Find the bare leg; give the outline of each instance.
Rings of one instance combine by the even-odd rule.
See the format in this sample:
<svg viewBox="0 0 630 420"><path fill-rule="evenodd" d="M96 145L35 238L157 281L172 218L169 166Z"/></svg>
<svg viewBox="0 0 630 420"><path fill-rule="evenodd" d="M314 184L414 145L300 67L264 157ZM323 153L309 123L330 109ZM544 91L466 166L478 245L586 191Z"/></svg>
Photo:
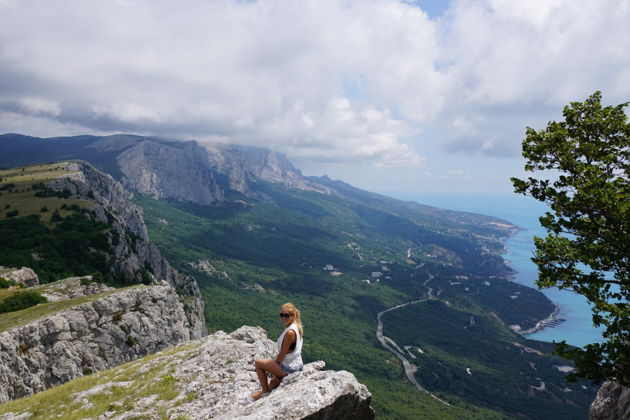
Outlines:
<svg viewBox="0 0 630 420"><path fill-rule="evenodd" d="M278 387L280 384L282 380L283 379L276 376L274 376L270 382L269 385L270 390L272 390Z"/></svg>
<svg viewBox="0 0 630 420"><path fill-rule="evenodd" d="M275 388L279 385L281 378L285 376L284 372L280 368L280 367L275 361L268 359L257 359L255 362L256 372L262 389L250 396L255 400L259 399L263 394ZM271 384L268 383L266 371L268 372L277 377L272 379ZM275 382L277 378L277 383Z"/></svg>

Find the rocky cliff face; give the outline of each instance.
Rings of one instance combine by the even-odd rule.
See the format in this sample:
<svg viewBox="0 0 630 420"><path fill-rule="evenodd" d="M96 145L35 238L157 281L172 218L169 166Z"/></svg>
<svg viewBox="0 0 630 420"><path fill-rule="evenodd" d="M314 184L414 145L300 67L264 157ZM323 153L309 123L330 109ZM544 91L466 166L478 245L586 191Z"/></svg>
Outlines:
<svg viewBox="0 0 630 420"><path fill-rule="evenodd" d="M264 193L258 190L255 183L261 181L279 184L292 188L324 192L328 192L328 188L308 180L289 161L283 154L267 149L248 146L221 144L201 145L194 141L184 142L169 142L150 140L141 141L128 139L123 143L126 148L117 158L117 165L123 175L122 182L125 187L157 199L165 198L205 205L221 203L229 200L234 191L252 199L263 200L269 199ZM98 141L99 150L117 150L122 147L119 136L111 139Z"/></svg>
<svg viewBox="0 0 630 420"><path fill-rule="evenodd" d="M256 358L273 356L273 345L262 328L244 326L230 334L220 331L199 340L181 344L176 347L92 376L89 383L76 381L55 392L54 402L46 397L47 392L26 399L16 408L9 406L0 407L0 419L29 418L43 408L48 415L62 418L71 413L75 416L85 418L114 419L132 418L233 419L373 419L375 414L370 405L371 394L351 373L344 371L326 371L322 361L306 364L304 371L288 375L276 390L254 403L247 398L259 388L253 364Z"/></svg>
<svg viewBox="0 0 630 420"><path fill-rule="evenodd" d="M618 420L630 418L630 388L612 381L607 381L602 386L598 392L596 398L591 406L589 416L591 420Z"/></svg>
<svg viewBox="0 0 630 420"><path fill-rule="evenodd" d="M259 180L282 185L291 188L329 193L330 189L309 180L304 177L299 169L295 168L284 154L269 149L243 145L227 145L206 146L211 156L210 162L218 172L229 176L231 185L245 185L245 187L237 190L245 193L252 190L248 186L249 182Z"/></svg>
<svg viewBox="0 0 630 420"><path fill-rule="evenodd" d="M194 326L188 322L180 297L173 288L165 283L161 286L142 286L120 291L93 301L58 312L22 326L0 333L0 403L35 393L55 385L144 356L197 336Z"/></svg>
<svg viewBox="0 0 630 420"><path fill-rule="evenodd" d="M225 193L208 164L208 153L195 142L182 143L177 147L161 143L149 141L144 141L128 149L118 156L117 161L120 169L123 174L123 184L127 187L142 194L157 198L171 198L179 201L190 202L206 205L225 201Z"/></svg>
<svg viewBox="0 0 630 420"><path fill-rule="evenodd" d="M110 241L115 250L111 266L114 273L129 279L137 279L141 277L147 268L156 280L164 280L173 285L186 304L186 314L194 332L193 337L198 338L206 334L203 312L203 303L196 281L191 277L175 271L162 256L157 246L149 238L142 216L142 210L129 201L130 193L123 188L121 184L108 175L103 173L84 163L68 163L69 175L60 177L48 185L52 188L60 191L69 190L73 198L89 201L95 205L91 208L95 213L95 217L115 230L116 238L110 235Z"/></svg>

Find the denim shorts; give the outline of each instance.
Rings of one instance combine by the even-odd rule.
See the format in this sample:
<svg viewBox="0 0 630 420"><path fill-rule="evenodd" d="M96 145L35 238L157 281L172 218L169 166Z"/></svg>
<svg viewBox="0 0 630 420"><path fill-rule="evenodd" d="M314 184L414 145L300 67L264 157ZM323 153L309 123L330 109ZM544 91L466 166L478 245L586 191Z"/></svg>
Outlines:
<svg viewBox="0 0 630 420"><path fill-rule="evenodd" d="M285 365L283 361L280 365L281 370L287 374L287 375L293 373L304 370L303 369L303 365L301 365L298 367L293 367Z"/></svg>

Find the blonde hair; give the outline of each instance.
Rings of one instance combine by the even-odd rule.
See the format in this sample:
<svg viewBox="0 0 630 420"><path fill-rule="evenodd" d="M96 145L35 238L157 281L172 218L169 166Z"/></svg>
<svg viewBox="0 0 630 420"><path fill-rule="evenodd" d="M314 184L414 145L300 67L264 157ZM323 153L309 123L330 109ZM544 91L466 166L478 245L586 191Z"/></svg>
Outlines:
<svg viewBox="0 0 630 420"><path fill-rule="evenodd" d="M301 337L302 335L303 337L303 328L300 316L300 311L296 308L294 304L290 302L288 302L281 306L281 310L286 310L295 315L294 322L295 322L297 327Z"/></svg>

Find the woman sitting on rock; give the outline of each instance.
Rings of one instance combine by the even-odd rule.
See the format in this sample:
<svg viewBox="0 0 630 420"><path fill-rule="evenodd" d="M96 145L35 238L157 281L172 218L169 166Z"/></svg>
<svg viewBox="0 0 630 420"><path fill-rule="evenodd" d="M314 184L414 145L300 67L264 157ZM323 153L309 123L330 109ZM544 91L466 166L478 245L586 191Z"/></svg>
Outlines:
<svg viewBox="0 0 630 420"><path fill-rule="evenodd" d="M291 303L285 303L280 310L280 317L286 328L280 336L276 344L276 350L278 354L274 360L268 359L257 359L255 362L256 372L262 388L261 390L251 395L254 400L258 399L262 396L278 386L284 377L291 373L303 370L303 362L301 356L303 328L300 317L300 311ZM269 384L267 380L267 372L271 373L274 377Z"/></svg>

